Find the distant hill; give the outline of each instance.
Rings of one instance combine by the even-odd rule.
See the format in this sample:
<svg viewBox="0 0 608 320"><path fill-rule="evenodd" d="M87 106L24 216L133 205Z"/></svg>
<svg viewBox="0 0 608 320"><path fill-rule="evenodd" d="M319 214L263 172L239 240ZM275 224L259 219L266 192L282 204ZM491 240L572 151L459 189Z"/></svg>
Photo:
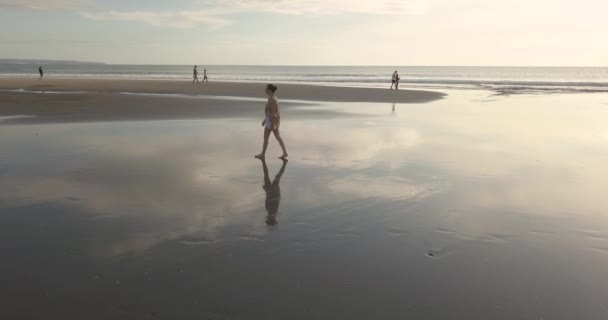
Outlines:
<svg viewBox="0 0 608 320"><path fill-rule="evenodd" d="M26 59L0 59L0 65L4 64L5 65L64 65L102 65L105 63L94 62L90 62L67 60L48 60Z"/></svg>

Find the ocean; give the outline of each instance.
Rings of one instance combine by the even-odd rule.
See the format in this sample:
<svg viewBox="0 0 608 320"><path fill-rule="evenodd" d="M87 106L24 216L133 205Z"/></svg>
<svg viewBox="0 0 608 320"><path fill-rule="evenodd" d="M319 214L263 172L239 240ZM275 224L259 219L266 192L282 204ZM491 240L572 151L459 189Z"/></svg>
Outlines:
<svg viewBox="0 0 608 320"><path fill-rule="evenodd" d="M208 69L209 78L214 81L264 82L293 83L357 87L370 87L381 88L390 86L391 75L395 69L401 74L401 87L439 89L487 89L507 94L526 93L538 93L571 92L575 93L596 92L608 92L608 67L438 67L410 66L388 67L360 66L210 66L200 65L198 70ZM51 77L158 80L186 81L191 79L192 65L136 65L84 64L82 65L43 65L46 76ZM0 64L0 77L37 77L37 65L25 64Z"/></svg>

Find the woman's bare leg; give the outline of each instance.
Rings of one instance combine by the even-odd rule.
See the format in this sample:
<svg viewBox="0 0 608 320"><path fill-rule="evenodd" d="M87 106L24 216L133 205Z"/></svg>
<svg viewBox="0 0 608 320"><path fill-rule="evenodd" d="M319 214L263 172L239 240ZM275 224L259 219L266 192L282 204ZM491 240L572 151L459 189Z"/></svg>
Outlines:
<svg viewBox="0 0 608 320"><path fill-rule="evenodd" d="M259 159L266 157L265 156L265 154L268 147L269 141L269 137L272 130L268 129L266 129L264 130L263 145L263 149L261 154L254 156Z"/></svg>
<svg viewBox="0 0 608 320"><path fill-rule="evenodd" d="M280 132L278 128L274 130L273 131L273 132L282 149L283 153L284 154L280 157L278 158L284 159L288 157L288 154L283 140L281 136L280 137Z"/></svg>

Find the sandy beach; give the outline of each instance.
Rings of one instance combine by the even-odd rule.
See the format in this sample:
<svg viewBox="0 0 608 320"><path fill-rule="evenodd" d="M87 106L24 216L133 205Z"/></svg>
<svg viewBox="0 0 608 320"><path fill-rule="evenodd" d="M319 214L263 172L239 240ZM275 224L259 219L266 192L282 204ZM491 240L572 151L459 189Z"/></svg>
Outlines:
<svg viewBox="0 0 608 320"><path fill-rule="evenodd" d="M400 0L186 0L176 1L112 0L0 0L0 295L0 320L608 320L608 44L606 40L608 1Z"/></svg>
<svg viewBox="0 0 608 320"><path fill-rule="evenodd" d="M227 82L198 85L175 81L113 80L49 79L42 80L30 79L10 79L0 78L0 117L20 115L35 116L30 118L15 119L11 121L30 122L54 122L140 120L227 118L260 115L265 99L263 83L239 83ZM424 103L444 98L445 94L438 92L414 90L389 90L365 88L346 88L306 85L287 85L280 85L279 95L284 109L323 102ZM312 109L306 113L324 113L328 116L337 113L326 110ZM222 98L229 96L247 99L238 101Z"/></svg>
<svg viewBox="0 0 608 320"><path fill-rule="evenodd" d="M213 82L198 85L183 81L140 80L80 79L49 78L40 80L33 78L0 78L0 90L16 90L20 89L38 92L48 91L69 92L81 91L97 93L122 93L181 94L200 96L263 97L265 83ZM439 92L418 90L389 90L370 88L354 88L296 84L279 84L280 94L281 99L296 100L334 102L419 103L428 102L443 98L444 94Z"/></svg>
<svg viewBox="0 0 608 320"><path fill-rule="evenodd" d="M0 93L0 116L33 115L27 118L0 121L0 270L2 319L37 319L50 317L68 319L605 319L608 296L608 219L603 186L608 179L608 133L603 119L608 118L605 95L524 95L509 98L484 91L448 91L447 98L425 103L284 102L282 132L291 155L287 164L275 158L281 151L272 140L266 164L253 158L261 146L263 100L192 97L126 95L108 92L122 90L108 82L103 93ZM295 99L308 90L330 90L323 88L286 86L284 96ZM69 86L58 81L52 90L90 90L99 81ZM245 97L258 91L259 85L237 84ZM346 92L368 92L360 89L344 89L334 100L352 99ZM214 95L223 95L231 84L217 84ZM136 81L135 91L154 90ZM180 93L198 89L180 83ZM13 87L36 88L32 81Z"/></svg>

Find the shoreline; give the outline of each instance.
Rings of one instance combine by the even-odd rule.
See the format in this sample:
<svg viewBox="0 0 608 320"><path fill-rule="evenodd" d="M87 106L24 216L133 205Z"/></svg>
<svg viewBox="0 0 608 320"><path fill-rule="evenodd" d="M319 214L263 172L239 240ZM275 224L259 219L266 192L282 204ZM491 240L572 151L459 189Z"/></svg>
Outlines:
<svg viewBox="0 0 608 320"><path fill-rule="evenodd" d="M82 92L82 94L123 93L146 94L181 94L199 96L218 96L244 98L265 98L263 83L232 82L212 82L204 84L192 84L188 81L160 80L133 80L57 78L38 79L28 78L0 78L0 90L23 90L27 92L42 92L46 91L61 92ZM277 83L279 90L278 94L280 99L319 102L351 102L374 103L426 103L442 99L447 95L441 92L422 90L395 90L372 88L340 87L298 84L287 84Z"/></svg>

